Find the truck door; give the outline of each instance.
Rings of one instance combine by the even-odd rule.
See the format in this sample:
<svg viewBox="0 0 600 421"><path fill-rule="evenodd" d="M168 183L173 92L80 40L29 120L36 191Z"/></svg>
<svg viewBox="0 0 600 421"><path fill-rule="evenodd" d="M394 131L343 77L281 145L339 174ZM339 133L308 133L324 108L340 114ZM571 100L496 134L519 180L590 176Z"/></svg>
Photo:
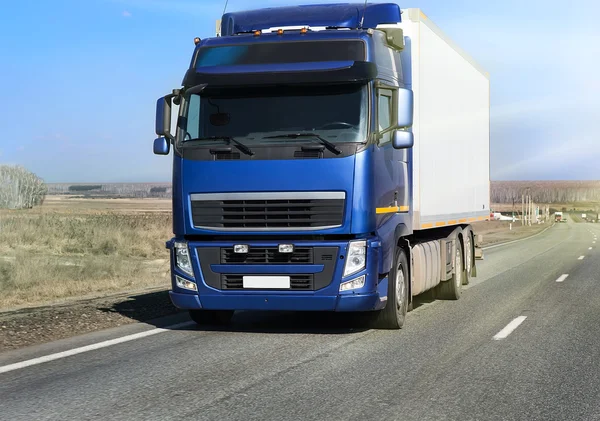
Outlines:
<svg viewBox="0 0 600 421"><path fill-rule="evenodd" d="M408 166L408 150L398 150L393 148L391 140L393 132L391 128L394 123L393 113L395 109L393 105L396 100L396 90L392 87L378 87L376 91L376 129L378 133L378 142L374 148L375 188L376 206L378 210L377 225L392 214L392 209L398 207L400 212L407 212L409 204ZM389 207L390 212L383 211Z"/></svg>

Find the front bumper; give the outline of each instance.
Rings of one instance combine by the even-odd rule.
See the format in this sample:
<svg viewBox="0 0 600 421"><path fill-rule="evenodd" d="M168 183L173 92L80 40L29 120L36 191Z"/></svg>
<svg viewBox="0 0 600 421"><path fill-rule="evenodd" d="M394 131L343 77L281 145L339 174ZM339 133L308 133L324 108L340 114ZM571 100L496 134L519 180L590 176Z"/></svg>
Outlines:
<svg viewBox="0 0 600 421"><path fill-rule="evenodd" d="M328 251L328 260L332 250L336 250L331 262L322 262L314 261L309 264L224 264L221 259L222 251L233 246L233 242L188 242L194 270L198 292L180 289L175 282L175 275L191 280L191 278L178 270L171 255L172 289L170 296L174 305L181 309L240 310L316 311L368 311L381 309L385 306L387 293L387 278L380 279L378 271L381 254L381 242L374 238L367 238L366 268L348 277L342 277L349 242L330 241L314 243L290 241L295 247L314 248L317 257L317 248ZM314 276L314 282L312 290L287 290L226 289L227 284L221 281L224 276L237 275L294 275L299 273ZM340 292L340 283L365 275L365 285L358 289ZM277 242L260 241L246 243L251 247L277 247L279 243L287 243L281 240Z"/></svg>
<svg viewBox="0 0 600 421"><path fill-rule="evenodd" d="M171 291L170 296L172 302L177 308L189 310L198 309L223 310L266 310L289 311L336 311L340 312L367 311L375 310L381 307L380 295L376 292L368 294L354 294L350 295L298 297L291 295L280 295L266 294L252 295L240 294L204 295L201 300L198 294L178 293Z"/></svg>

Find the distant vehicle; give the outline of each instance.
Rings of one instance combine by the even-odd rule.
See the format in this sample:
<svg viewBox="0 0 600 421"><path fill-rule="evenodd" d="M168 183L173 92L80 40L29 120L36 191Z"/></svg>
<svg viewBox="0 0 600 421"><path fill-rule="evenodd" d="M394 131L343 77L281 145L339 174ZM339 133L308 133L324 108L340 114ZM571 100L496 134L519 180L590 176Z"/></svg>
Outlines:
<svg viewBox="0 0 600 421"><path fill-rule="evenodd" d="M563 216L562 212L555 212L555 222L562 222L563 220Z"/></svg>
<svg viewBox="0 0 600 421"><path fill-rule="evenodd" d="M195 39L196 47L181 88L157 101L155 154L168 155L173 144L173 238L167 242L171 257L171 299L176 307L188 310L196 323L228 323L235 310L372 312L379 328L400 329L414 296L435 288L437 297L456 300L471 277L476 276L475 257L479 255L471 222L490 219L489 140L489 75L418 9L405 9L387 2L279 7L223 14L218 38ZM177 132L171 135L171 104L180 105Z"/></svg>
<svg viewBox="0 0 600 421"><path fill-rule="evenodd" d="M513 216L502 215L501 213L497 212L496 212L492 214L492 218L493 220L504 221L508 221L515 222L516 220L517 219Z"/></svg>

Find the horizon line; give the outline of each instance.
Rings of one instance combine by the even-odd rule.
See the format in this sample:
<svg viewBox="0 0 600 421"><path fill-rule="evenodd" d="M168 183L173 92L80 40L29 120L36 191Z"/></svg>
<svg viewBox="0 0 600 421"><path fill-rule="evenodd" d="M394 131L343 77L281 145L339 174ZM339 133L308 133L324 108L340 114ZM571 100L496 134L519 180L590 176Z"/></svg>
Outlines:
<svg viewBox="0 0 600 421"><path fill-rule="evenodd" d="M94 182L82 182L68 181L66 182L45 182L46 185L52 184L61 184L84 185L111 184L172 184L172 181L142 181L130 182L126 181L112 182L104 182L100 181ZM600 179L551 179L553 180L545 179L538 180L532 179L524 179L520 180L490 180L490 182L509 182L513 183L526 182L548 182L552 183L557 182L600 182Z"/></svg>

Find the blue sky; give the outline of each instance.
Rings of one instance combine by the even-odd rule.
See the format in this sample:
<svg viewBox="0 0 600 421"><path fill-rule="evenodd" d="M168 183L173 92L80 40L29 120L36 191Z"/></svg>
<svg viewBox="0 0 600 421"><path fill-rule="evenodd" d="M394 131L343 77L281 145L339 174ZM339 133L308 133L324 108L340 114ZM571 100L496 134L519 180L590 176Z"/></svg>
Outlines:
<svg viewBox="0 0 600 421"><path fill-rule="evenodd" d="M7 0L3 5L0 20L0 93L0 123L5 130L0 141L0 163L21 164L50 182L107 182L170 181L171 157L155 157L152 152L155 100L179 85L190 60L195 36L206 37L214 35L216 19L220 17L225 1L189 0L20 0ZM600 11L600 2L594 0L565 2L534 0L411 0L400 7L420 7L429 17L491 73L492 102L492 180L541 179L600 179L600 149L598 121L600 114L600 26L597 22ZM339 1L317 0L229 0L229 11L267 6Z"/></svg>

